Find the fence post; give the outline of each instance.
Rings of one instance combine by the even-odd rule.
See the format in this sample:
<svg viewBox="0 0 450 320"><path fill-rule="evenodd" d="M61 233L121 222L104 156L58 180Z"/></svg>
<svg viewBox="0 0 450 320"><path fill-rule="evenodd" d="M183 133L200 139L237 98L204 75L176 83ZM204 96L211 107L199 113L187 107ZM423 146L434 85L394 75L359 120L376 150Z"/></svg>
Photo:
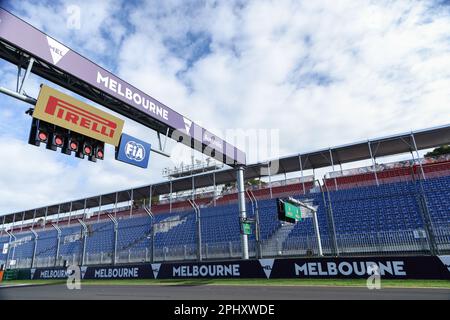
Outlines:
<svg viewBox="0 0 450 320"><path fill-rule="evenodd" d="M191 205L195 212L196 216L196 225L197 247L197 259L198 261L202 261L202 244L201 225L201 218L200 209L198 205L196 204L194 200L192 200L188 199L189 204Z"/></svg>
<svg viewBox="0 0 450 320"><path fill-rule="evenodd" d="M33 253L31 261L31 267L32 269L35 263L35 260L37 248L38 240L39 237L37 233L31 227L30 231L34 234L35 239L34 244Z"/></svg>
<svg viewBox="0 0 450 320"><path fill-rule="evenodd" d="M329 227L328 234L330 238L330 235L332 240L333 246L333 252L335 256L339 256L339 247L337 241L337 237L335 225L334 220L334 215L332 207L331 199L328 188L326 185L325 180L323 184L324 185L327 195L327 199L325 197L325 192L320 184L320 182L319 184L321 191L324 206L328 215L328 219L327 219ZM328 198L328 203L327 205L327 200ZM319 182L318 180L316 181Z"/></svg>
<svg viewBox="0 0 450 320"><path fill-rule="evenodd" d="M113 251L112 264L115 265L117 260L117 252L118 234L118 224L117 219L110 214L108 214L109 219L110 219L113 224L114 229L113 230L114 234Z"/></svg>
<svg viewBox="0 0 450 320"><path fill-rule="evenodd" d="M52 223L52 227L57 231L57 246L55 255L55 259L54 266L56 267L57 265L60 249L61 231L60 228Z"/></svg>

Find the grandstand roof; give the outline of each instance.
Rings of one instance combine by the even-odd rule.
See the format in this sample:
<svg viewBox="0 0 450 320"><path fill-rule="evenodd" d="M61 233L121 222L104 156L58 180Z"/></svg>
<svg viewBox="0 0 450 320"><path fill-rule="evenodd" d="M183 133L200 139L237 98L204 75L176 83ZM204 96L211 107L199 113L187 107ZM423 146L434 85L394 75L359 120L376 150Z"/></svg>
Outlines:
<svg viewBox="0 0 450 320"><path fill-rule="evenodd" d="M442 126L436 127L383 137L309 152L296 154L272 160L271 161L279 160L279 173L286 173L300 171L300 158L302 162L302 170L314 169L331 166L331 157L334 164L341 164L370 159L369 142L374 157L379 157L399 154L415 150L414 139L418 150L421 150L450 143L450 124ZM172 193L192 189L192 178L196 188L214 185L214 178L217 185L228 183L236 181L235 169L226 169L218 171L205 173L158 183L151 185L152 196L170 193L170 183L172 183ZM36 217L36 218L45 216L45 209L48 208L48 216L58 213L58 205L62 212L68 212L71 205L73 211L83 209L86 201L86 208L91 208L99 205L99 195L96 196L62 203L36 209ZM268 167L269 162L246 165L245 180L262 176L261 170ZM149 198L150 185L134 188L133 193L135 199L142 197ZM102 205L115 204L116 192L101 195L102 199ZM16 221L22 220L22 214L25 213L25 220L32 219L35 212L35 208L24 211L16 212ZM117 191L118 203L130 200L131 189ZM14 212L6 215L5 223L13 222Z"/></svg>

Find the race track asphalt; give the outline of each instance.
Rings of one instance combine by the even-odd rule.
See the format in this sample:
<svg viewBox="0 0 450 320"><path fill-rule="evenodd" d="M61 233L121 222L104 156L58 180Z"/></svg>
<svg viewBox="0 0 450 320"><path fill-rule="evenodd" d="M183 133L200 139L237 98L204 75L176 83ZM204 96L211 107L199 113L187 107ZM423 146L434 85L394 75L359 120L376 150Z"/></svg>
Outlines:
<svg viewBox="0 0 450 320"><path fill-rule="evenodd" d="M138 300L146 299L153 300L312 300L406 300L417 299L450 300L450 289L400 288L382 288L378 290L371 290L359 287L329 287L307 286L238 286L216 285L106 285L83 285L80 290L68 290L65 284L26 286L17 287L0 288L0 300L7 300L15 299L24 300L109 300L125 300L129 299Z"/></svg>

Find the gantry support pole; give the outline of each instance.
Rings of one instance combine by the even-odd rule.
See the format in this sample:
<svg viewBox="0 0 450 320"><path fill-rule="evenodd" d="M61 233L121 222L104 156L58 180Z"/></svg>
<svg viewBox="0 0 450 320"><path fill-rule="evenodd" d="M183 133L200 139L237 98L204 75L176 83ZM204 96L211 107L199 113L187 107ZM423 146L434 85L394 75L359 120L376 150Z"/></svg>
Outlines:
<svg viewBox="0 0 450 320"><path fill-rule="evenodd" d="M237 168L237 181L238 193L239 213L240 217L241 221L242 221L247 218L246 211L245 195L244 180L244 166L243 168L242 166ZM249 259L248 244L248 235L241 233L242 255L242 259L247 260Z"/></svg>

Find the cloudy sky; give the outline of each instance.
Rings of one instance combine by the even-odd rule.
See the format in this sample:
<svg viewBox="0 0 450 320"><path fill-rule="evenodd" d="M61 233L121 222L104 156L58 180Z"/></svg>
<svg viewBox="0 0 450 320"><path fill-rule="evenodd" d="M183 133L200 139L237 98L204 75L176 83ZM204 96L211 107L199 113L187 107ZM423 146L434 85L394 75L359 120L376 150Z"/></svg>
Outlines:
<svg viewBox="0 0 450 320"><path fill-rule="evenodd" d="M52 1L0 1L3 7L167 105L223 137L227 129L266 130L279 134L278 148L252 156L250 162L392 134L450 123L450 6L443 1L371 1L367 0L301 1L76 1ZM162 169L189 158L191 152L170 143L167 150L174 155L169 159L153 154L147 170L132 167L114 160L112 147L108 147L105 161L93 163L28 145L27 139L31 118L23 113L30 106L1 94L0 104L0 214L160 181ZM15 88L16 67L3 61L0 65L0 86ZM124 131L155 144L155 133L127 119ZM26 93L37 98L39 84L46 81L33 75L25 86ZM247 145L236 142L244 150L248 151ZM78 12L80 20L74 22Z"/></svg>

